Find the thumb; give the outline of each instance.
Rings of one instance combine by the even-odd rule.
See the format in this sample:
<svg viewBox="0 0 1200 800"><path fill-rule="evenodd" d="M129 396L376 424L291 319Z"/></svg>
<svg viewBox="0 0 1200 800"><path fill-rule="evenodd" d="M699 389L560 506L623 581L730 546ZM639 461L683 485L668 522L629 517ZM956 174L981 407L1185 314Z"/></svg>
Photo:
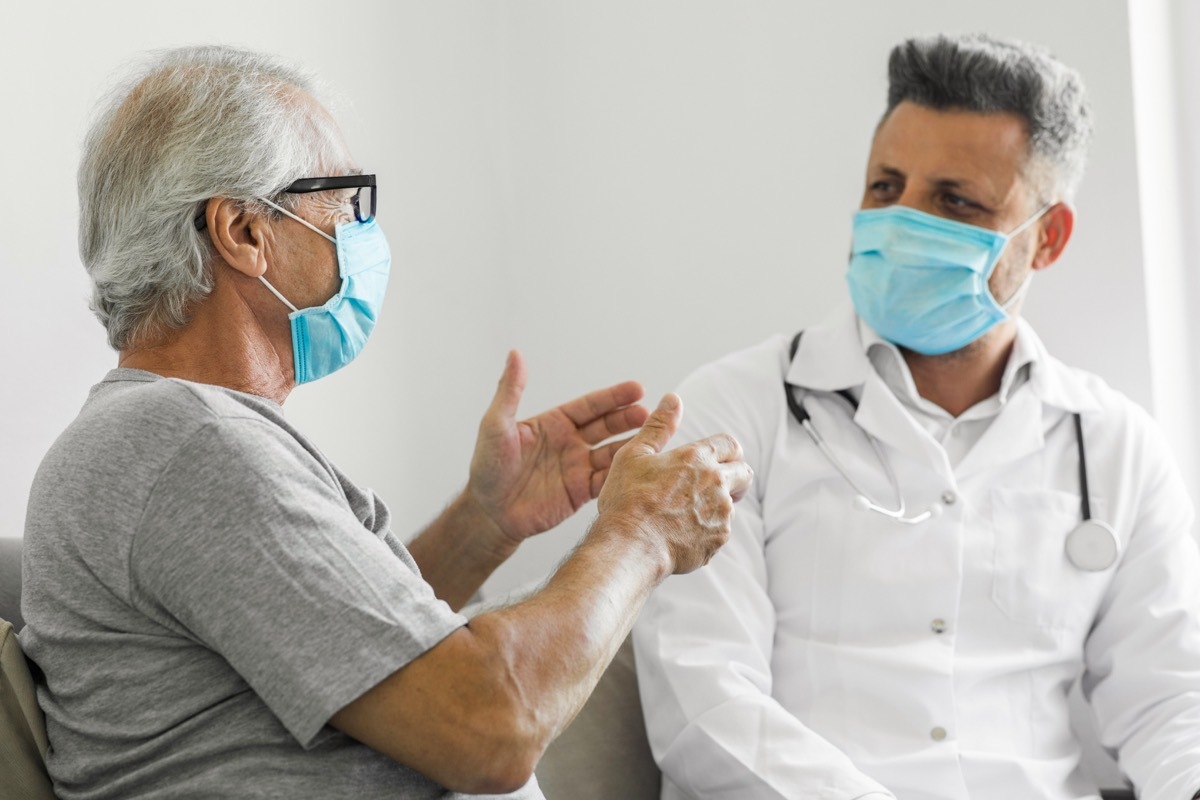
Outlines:
<svg viewBox="0 0 1200 800"><path fill-rule="evenodd" d="M519 351L512 350L508 354L503 372L497 386L496 392L487 413L488 416L498 416L502 418L515 419L520 401L526 384L527 376L526 366L523 357Z"/></svg>
<svg viewBox="0 0 1200 800"><path fill-rule="evenodd" d="M639 431L621 450L630 450L636 455L658 453L662 451L676 431L682 416L682 401L676 393L668 393L663 398Z"/></svg>

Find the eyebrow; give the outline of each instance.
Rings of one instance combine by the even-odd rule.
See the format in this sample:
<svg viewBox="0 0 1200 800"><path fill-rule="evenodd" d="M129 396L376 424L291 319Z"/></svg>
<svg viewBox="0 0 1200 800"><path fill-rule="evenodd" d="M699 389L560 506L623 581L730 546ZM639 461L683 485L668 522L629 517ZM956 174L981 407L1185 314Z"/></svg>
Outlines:
<svg viewBox="0 0 1200 800"><path fill-rule="evenodd" d="M941 189L956 189L968 191L975 193L986 193L986 188L977 182L964 178L937 178L928 182L931 186ZM878 171L887 176L908 180L909 176L900 169L889 166L880 166Z"/></svg>

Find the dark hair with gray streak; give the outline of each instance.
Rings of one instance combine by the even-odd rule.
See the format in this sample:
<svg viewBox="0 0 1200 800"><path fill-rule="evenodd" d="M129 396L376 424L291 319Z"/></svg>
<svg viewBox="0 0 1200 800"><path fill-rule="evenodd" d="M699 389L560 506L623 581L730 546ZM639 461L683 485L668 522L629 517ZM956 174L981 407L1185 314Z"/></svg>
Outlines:
<svg viewBox="0 0 1200 800"><path fill-rule="evenodd" d="M907 101L934 109L958 109L981 113L1010 112L1021 116L1027 123L1030 151L1027 171L1040 203L1072 199L1083 174L1093 121L1079 73L1061 63L1044 49L1018 41L1006 41L978 34L951 37L943 35L910 39L896 46L890 54L888 104L884 119L901 103Z"/></svg>

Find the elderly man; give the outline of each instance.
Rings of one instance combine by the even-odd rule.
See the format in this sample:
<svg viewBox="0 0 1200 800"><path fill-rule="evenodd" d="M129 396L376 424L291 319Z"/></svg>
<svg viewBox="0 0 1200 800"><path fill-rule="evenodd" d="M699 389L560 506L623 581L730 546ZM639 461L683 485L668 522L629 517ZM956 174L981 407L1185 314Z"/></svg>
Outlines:
<svg viewBox="0 0 1200 800"><path fill-rule="evenodd" d="M114 99L87 137L80 173L81 252L94 284L94 308L120 358L46 457L35 480L27 516L23 645L41 670L39 690L51 744L49 771L62 798L215 797L428 798L487 792L541 798L531 772L545 746L575 715L656 583L704 564L727 536L732 507L751 479L736 442L725 435L662 453L681 416L680 401L669 394L648 419L634 382L599 390L525 422L513 418L525 380L524 363L513 353L482 424L466 490L407 547L394 536L387 506L338 470L283 414L281 405L294 386L330 374L359 353L376 320L388 273L390 254L375 217L375 177L361 174L304 76L268 58L223 47L170 51ZM553 526L598 495L600 514L580 546L541 590L526 601L467 621L456 611L524 539ZM646 423L630 441L603 442Z"/></svg>
<svg viewBox="0 0 1200 800"><path fill-rule="evenodd" d="M855 218L847 278L853 306L796 335L780 336L703 368L682 385L689 403L688 434L727 429L740 440L759 479L739 510L730 542L705 571L668 580L647 603L633 638L651 743L666 776L663 798L982 800L1095 798L1097 788L1080 770L1080 748L1068 722L1067 691L1080 676L1102 740L1144 800L1188 800L1200 787L1200 564L1191 534L1192 508L1159 432L1145 413L1102 381L1055 361L1018 313L1033 276L1057 262L1073 231L1072 197L1081 176L1090 121L1079 76L1035 47L976 36L909 40L891 52L888 104L871 146L861 207Z"/></svg>

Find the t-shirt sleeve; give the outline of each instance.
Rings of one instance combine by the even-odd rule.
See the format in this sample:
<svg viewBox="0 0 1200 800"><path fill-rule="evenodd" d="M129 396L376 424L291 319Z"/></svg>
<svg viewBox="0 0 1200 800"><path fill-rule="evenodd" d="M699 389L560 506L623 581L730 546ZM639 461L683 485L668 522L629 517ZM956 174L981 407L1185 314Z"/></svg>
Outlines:
<svg viewBox="0 0 1200 800"><path fill-rule="evenodd" d="M189 438L163 471L151 493L134 536L129 565L132 603L224 657L302 745L308 746L333 714L443 639L466 621L435 596L430 586L354 515L333 476L293 438L263 420L218 418Z"/></svg>

